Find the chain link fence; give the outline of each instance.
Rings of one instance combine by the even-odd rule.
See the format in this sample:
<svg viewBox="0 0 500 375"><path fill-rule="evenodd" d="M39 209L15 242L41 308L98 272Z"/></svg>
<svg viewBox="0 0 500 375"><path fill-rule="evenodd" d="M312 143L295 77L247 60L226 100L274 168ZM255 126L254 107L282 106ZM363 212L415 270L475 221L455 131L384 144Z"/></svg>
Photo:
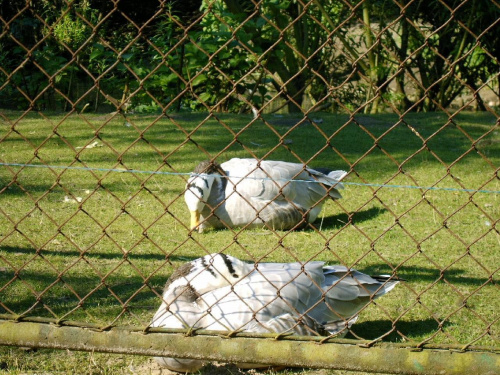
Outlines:
<svg viewBox="0 0 500 375"><path fill-rule="evenodd" d="M77 0L31 1L0 1L0 314L0 344L242 362L388 372L467 373L473 369L494 373L498 365L500 300L498 283L500 238L499 18L500 6L495 0L443 1L214 1L182 2L151 0L141 2ZM386 274L407 280L381 299L370 298L344 340L324 333L312 337L228 332L154 328L150 323L161 302L165 281L184 264L211 253L223 253L251 262L299 262L305 265L317 260L356 269L369 274ZM195 231L183 198L192 170L204 159L222 163L235 157L294 162L320 171L345 170L341 200L327 197L338 185L324 186L323 196L301 211L299 220L289 231L265 221L264 211L273 203L252 209L264 222L260 229L226 224L227 228ZM276 184L275 200L282 199L295 174ZM215 204L202 220L217 217ZM318 207L317 219L308 223L308 214Z"/></svg>

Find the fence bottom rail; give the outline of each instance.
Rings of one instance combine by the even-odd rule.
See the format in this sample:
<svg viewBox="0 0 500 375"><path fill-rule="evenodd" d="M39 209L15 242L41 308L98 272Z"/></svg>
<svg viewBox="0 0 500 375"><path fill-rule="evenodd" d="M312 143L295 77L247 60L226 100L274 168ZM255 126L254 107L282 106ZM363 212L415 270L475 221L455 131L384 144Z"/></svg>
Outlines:
<svg viewBox="0 0 500 375"><path fill-rule="evenodd" d="M350 344L330 343L320 344L314 341L280 340L261 338L238 337L229 339L216 335L204 335L188 336L181 334L147 332L121 327L114 327L104 331L87 327L63 326L53 324L30 322L0 321L0 345L114 353L201 359L232 363L256 363L270 365L296 367L325 368L399 374L497 374L500 367L500 354L494 352L462 351L435 349L425 349L419 350L386 344L373 346L368 348Z"/></svg>

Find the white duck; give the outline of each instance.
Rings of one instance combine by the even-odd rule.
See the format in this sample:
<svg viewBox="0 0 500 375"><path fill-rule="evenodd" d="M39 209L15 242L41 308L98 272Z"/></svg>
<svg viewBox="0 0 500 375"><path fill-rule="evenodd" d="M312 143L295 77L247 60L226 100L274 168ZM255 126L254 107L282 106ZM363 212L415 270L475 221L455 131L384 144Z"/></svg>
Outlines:
<svg viewBox="0 0 500 375"><path fill-rule="evenodd" d="M339 181L346 175L345 171L330 171L322 173L325 169L316 170L300 164L278 161L234 158L220 165L207 161L201 162L195 169L186 186L185 201L191 213L191 229L197 229L202 232L205 227L219 228L245 226L261 226L266 225L271 228L284 230L303 226L316 220L327 196L336 199L341 198L339 191L343 186Z"/></svg>
<svg viewBox="0 0 500 375"><path fill-rule="evenodd" d="M276 332L310 336L315 335L345 335L350 327L357 319L358 312L372 300L381 296L393 289L400 279L387 275L375 276L371 277L358 271L337 265L327 267L321 260L304 263L263 263L249 264L226 254L211 254L187 263L178 268L167 281L162 297L162 302L151 323L151 327L174 328L187 328L223 331L242 331L261 333ZM158 357L155 359L163 366L175 371L186 372L196 371L205 364L201 360ZM245 366L259 367L246 364L241 364Z"/></svg>

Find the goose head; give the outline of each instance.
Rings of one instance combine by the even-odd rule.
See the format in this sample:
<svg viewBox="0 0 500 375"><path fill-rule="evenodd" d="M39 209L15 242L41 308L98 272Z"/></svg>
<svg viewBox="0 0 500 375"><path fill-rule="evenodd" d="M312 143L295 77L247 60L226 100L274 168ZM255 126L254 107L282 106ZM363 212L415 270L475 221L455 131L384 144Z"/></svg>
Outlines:
<svg viewBox="0 0 500 375"><path fill-rule="evenodd" d="M254 269L253 264L249 264L229 255L221 253L213 253L197 259L188 264L189 270L179 268L177 273L173 274L167 283L169 285L165 289L164 294L168 294L180 286L189 285L198 295L202 295L213 290L238 283L238 282L249 275Z"/></svg>
<svg viewBox="0 0 500 375"><path fill-rule="evenodd" d="M190 177L187 183L184 198L190 212L191 216L190 229L193 230L197 228L200 224L200 215L210 194L211 188L215 179L213 176L204 173L202 174L198 174Z"/></svg>
<svg viewBox="0 0 500 375"><path fill-rule="evenodd" d="M201 212L207 203L215 180L219 178L220 173L220 165L214 162L206 161L202 161L195 169L187 182L184 198L190 212L191 218L190 225L190 229L194 231L197 227L201 232L200 223L200 218Z"/></svg>

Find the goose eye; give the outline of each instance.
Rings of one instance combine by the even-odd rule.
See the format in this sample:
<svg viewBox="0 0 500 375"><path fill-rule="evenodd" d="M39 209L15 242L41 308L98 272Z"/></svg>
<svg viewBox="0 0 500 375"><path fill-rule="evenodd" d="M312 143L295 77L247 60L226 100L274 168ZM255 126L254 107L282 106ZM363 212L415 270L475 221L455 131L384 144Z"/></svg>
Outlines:
<svg viewBox="0 0 500 375"><path fill-rule="evenodd" d="M240 276L238 274L234 273L232 274L233 278L237 278Z"/></svg>

